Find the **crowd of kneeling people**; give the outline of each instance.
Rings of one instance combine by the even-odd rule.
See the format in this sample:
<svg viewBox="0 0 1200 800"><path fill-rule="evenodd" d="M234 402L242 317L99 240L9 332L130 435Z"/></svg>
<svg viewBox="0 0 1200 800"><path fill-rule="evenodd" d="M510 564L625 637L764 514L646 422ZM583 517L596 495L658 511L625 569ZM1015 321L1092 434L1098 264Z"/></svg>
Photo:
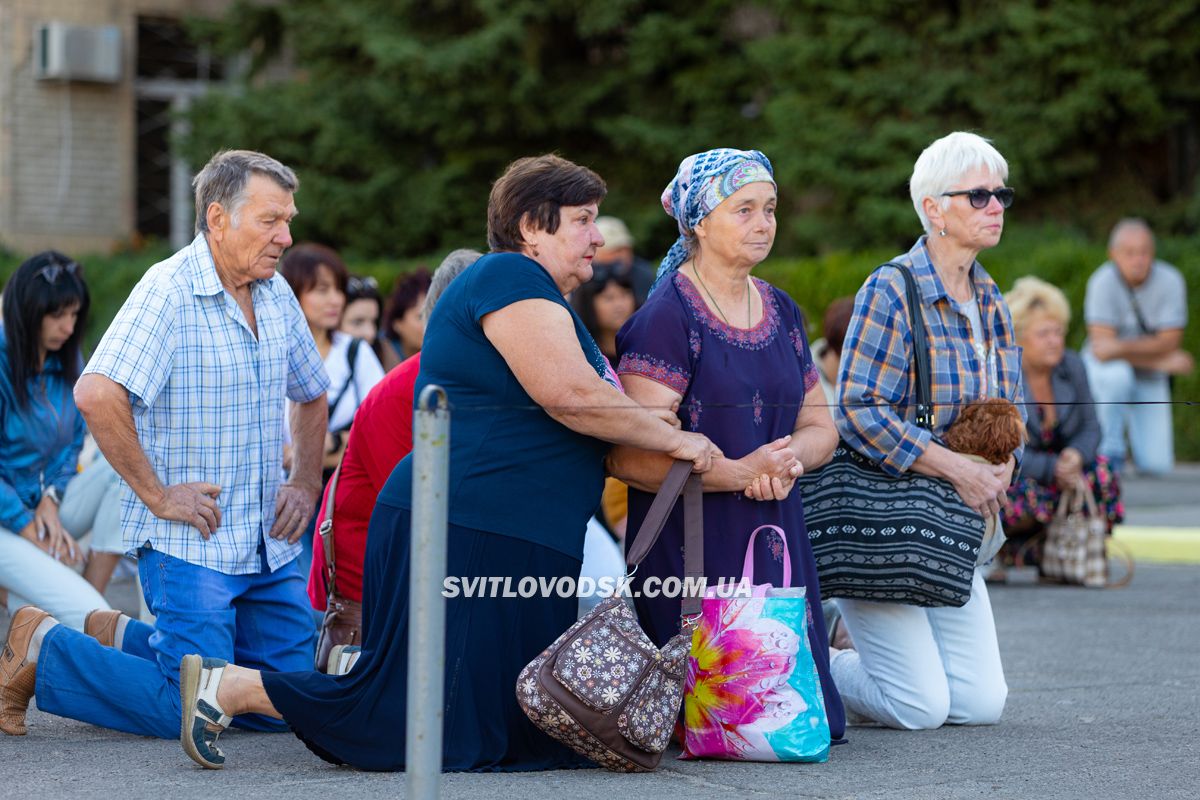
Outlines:
<svg viewBox="0 0 1200 800"><path fill-rule="evenodd" d="M456 249L434 271L405 276L385 303L374 279L352 275L334 249L290 240L297 175L270 156L248 151L218 152L195 178L197 238L145 273L85 364L80 340L91 305L82 267L53 250L28 258L4 286L0 368L0 579L13 617L0 667L0 730L22 736L31 699L43 711L133 733L175 739L203 766L223 764L216 738L228 726L295 733L321 759L371 770L404 769L409 602L414 397L429 384L444 387L452 408L447 575L512 577L622 574L619 540L633 542L672 461L689 460L703 479L706 576L736 579L751 531L769 523L783 532L787 549L762 541L755 557L776 573L786 551L793 581L818 611L822 600L796 478L828 461L839 439L896 475L911 471L948 480L966 504L1020 538L1047 524L1063 491L1086 483L1111 525L1123 518L1117 482L1129 438L1139 471L1172 469L1170 405L1123 402L1170 399L1167 376L1193 369L1180 344L1187 306L1179 271L1154 258L1154 238L1145 222L1125 218L1112 229L1109 261L1090 278L1084 313L1090 339L1082 355L1064 347L1072 311L1062 291L1035 277L1023 277L1004 295L976 257L999 243L1013 194L1004 157L979 135L957 131L930 144L915 162L909 187L920 230L913 246L824 313L822 338L811 345L798 302L751 273L772 252L779 199L772 164L761 151L720 148L684 158L661 198L680 235L657 269L634 255L634 241L621 221L598 215L607 187L594 171L551 154L514 161L492 187L487 214L488 254ZM844 599L827 603L807 629L833 741L843 739L848 719L905 729L998 722L1008 695L985 577L1002 578L1001 536L981 553L965 606L930 608ZM446 600L445 770L510 771L588 766L588 761L533 727L512 693L518 671L577 618L576 598L554 597L455 597ZM946 447L941 437L965 402L1000 397L1018 404L1028 439L1001 464L980 464ZM683 516L675 513L631 582L639 624L659 647L679 631L680 597L636 595L644 581L682 575ZM936 412L931 431L913 423L903 267L914 275L927 321ZM362 605L362 639L314 668L315 611L325 611L333 560L339 601ZM109 608L101 595L123 554L135 555L151 624ZM318 531L334 509L329 552Z"/></svg>

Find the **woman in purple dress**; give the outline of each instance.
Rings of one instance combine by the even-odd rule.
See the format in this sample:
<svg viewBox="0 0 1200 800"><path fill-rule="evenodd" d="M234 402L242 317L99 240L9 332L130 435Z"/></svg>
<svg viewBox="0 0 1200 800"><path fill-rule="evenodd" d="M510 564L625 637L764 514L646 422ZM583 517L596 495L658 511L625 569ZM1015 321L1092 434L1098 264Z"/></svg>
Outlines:
<svg viewBox="0 0 1200 800"><path fill-rule="evenodd" d="M759 151L719 149L687 157L661 198L666 211L677 220L681 236L662 263L651 297L618 334L619 372L629 396L648 407L676 407L683 427L707 435L725 454L704 477L705 571L710 586L721 578L739 579L750 534L760 525L773 524L785 531L795 584L805 586L810 609L820 609L820 588L804 520L802 498L793 489L796 476L829 460L838 438L819 386L798 306L786 293L749 274L770 252L776 229L776 187L770 161ZM630 484L628 531L633 539L668 468L670 459L620 446L609 457L610 471ZM636 596L650 578L683 577L683 510L677 506L662 535L630 582ZM809 640L821 680L832 737L840 740L844 731L844 710L828 669L829 644L822 615L810 613ZM648 634L660 646L680 629L681 598L657 596L634 599L639 617ZM783 550L777 536L759 536L756 545L756 581L781 584Z"/></svg>

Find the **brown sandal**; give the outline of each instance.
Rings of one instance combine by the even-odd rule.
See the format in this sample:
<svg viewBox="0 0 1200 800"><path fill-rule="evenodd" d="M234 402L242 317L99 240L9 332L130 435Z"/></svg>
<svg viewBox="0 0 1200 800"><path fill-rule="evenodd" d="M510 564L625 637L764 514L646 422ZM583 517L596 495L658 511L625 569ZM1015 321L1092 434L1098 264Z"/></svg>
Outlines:
<svg viewBox="0 0 1200 800"><path fill-rule="evenodd" d="M36 680L36 662L31 663L26 660L32 637L43 620L52 617L49 613L33 606L25 606L18 610L12 619L7 642L0 656L0 729L10 735L19 736L28 734L25 719L29 703L35 694Z"/></svg>

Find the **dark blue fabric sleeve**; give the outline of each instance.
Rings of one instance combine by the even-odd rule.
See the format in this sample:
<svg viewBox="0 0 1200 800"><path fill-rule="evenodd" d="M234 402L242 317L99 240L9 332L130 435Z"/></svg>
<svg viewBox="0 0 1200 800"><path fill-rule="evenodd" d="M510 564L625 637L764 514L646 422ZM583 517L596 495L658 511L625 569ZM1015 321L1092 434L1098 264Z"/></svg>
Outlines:
<svg viewBox="0 0 1200 800"><path fill-rule="evenodd" d="M617 335L618 371L619 375L636 375L647 378L686 396L694 371L693 359L699 355L702 346L701 333L697 326L691 326L689 318L673 285L667 284L659 289L646 304L627 321Z"/></svg>
<svg viewBox="0 0 1200 800"><path fill-rule="evenodd" d="M813 360L805 325L804 317L797 303L784 291L776 287L770 287L782 312L782 316L788 328L788 334L797 357L804 380L805 393L812 391L819 383L819 373Z"/></svg>
<svg viewBox="0 0 1200 800"><path fill-rule="evenodd" d="M528 257L514 253L496 253L482 258L473 265L470 272L471 290L468 311L476 323L486 315L520 301L530 299L544 299L567 306L553 280L543 267Z"/></svg>

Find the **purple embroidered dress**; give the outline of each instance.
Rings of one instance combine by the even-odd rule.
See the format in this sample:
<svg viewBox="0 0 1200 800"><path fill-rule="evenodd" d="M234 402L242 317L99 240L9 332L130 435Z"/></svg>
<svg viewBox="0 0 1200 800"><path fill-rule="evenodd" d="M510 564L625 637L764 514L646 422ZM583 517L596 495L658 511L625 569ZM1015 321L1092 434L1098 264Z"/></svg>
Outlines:
<svg viewBox="0 0 1200 800"><path fill-rule="evenodd" d="M763 301L764 315L753 329L733 328L710 312L694 285L679 272L670 275L618 334L619 374L646 377L683 394L678 414L685 429L705 433L730 458L739 458L792 431L807 392L818 386L818 374L812 362L799 308L787 294L756 278L753 282ZM783 501L756 502L739 491L704 494L705 570L710 587L720 578L739 579L750 533L761 524L774 524L785 530L792 563L793 584L806 586L810 612L809 640L822 684L833 739L841 739L845 723L842 703L828 671L828 639L822 614L819 584L805 525L802 499L796 491ZM683 577L683 505L677 505L660 538L632 578L631 587L638 595L649 577ZM679 630L681 602L678 598L636 597L634 603L643 626L659 647ZM756 545L756 582L780 584L782 577L782 549L776 536L759 536ZM628 530L632 542L654 496L630 487Z"/></svg>

